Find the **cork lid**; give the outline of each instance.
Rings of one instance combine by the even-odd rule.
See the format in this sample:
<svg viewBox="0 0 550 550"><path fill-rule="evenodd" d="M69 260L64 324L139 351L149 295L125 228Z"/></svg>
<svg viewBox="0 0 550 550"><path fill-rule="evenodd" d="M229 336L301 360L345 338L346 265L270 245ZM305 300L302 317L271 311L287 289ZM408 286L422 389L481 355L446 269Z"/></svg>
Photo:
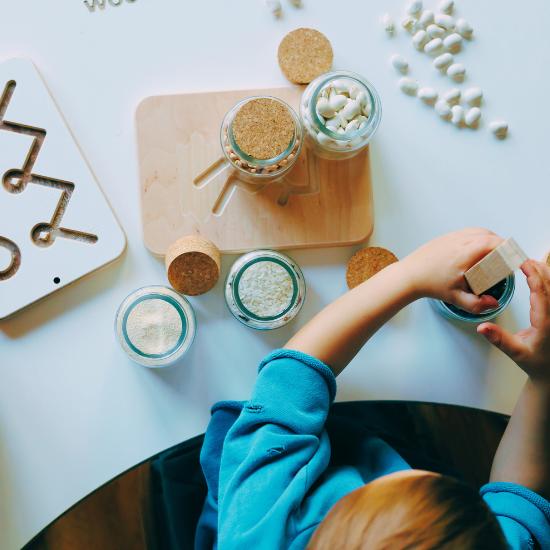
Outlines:
<svg viewBox="0 0 550 550"><path fill-rule="evenodd" d="M352 289L359 285L389 265L398 261L398 258L390 251L380 247L368 247L358 251L348 262L346 274L346 279L348 288Z"/></svg>
<svg viewBox="0 0 550 550"><path fill-rule="evenodd" d="M245 103L237 112L231 126L235 142L244 153L255 159L266 160L274 158L282 154L289 146L295 134L295 124L289 109L284 103L272 98L255 98Z"/></svg>
<svg viewBox="0 0 550 550"><path fill-rule="evenodd" d="M189 235L177 240L168 249L165 259L165 263L169 284L177 291L185 295L194 296L206 293L214 287L219 278L221 271L221 257L219 249L210 241L197 235Z"/></svg>
<svg viewBox="0 0 550 550"><path fill-rule="evenodd" d="M307 84L322 74L327 72L331 69L333 61L333 51L330 41L319 31L307 28L298 28L285 36L279 46L278 53L278 60L282 71L286 78L295 84Z"/></svg>

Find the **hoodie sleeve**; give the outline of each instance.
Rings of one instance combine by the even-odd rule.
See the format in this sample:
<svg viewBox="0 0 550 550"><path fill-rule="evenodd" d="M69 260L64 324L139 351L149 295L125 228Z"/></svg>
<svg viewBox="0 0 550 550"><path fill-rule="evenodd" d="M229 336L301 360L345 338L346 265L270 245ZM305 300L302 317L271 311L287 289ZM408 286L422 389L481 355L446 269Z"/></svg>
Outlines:
<svg viewBox="0 0 550 550"><path fill-rule="evenodd" d="M279 350L274 352L261 363L257 380L250 400L245 405L239 417L227 434L223 447L220 470L218 535L220 548L282 548L295 534L294 518L309 488L326 469L330 456L330 445L324 427L328 412L336 391L335 377L329 367L318 360L305 354L289 350Z"/></svg>
<svg viewBox="0 0 550 550"><path fill-rule="evenodd" d="M509 545L513 550L550 549L550 504L546 499L534 492L522 486L512 483L496 482L484 485L481 489L480 494L496 516L500 524Z"/></svg>

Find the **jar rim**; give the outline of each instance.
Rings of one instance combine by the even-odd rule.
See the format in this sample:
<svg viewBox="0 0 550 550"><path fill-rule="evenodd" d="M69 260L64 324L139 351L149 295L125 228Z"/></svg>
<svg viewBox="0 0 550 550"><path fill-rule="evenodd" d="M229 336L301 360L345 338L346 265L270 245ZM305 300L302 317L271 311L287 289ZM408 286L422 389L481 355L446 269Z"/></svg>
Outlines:
<svg viewBox="0 0 550 550"><path fill-rule="evenodd" d="M499 300L499 307L485 311L478 315L470 314L465 311L466 315L462 315L449 307L449 305L441 300L437 301L440 307L444 309L445 315L455 320L470 323L480 323L490 321L502 313L509 305L515 293L515 276L513 273L504 279L507 283L506 288Z"/></svg>
<svg viewBox="0 0 550 550"><path fill-rule="evenodd" d="M314 123L316 128L330 138L337 141L344 141L348 142L371 133L375 130L379 123L381 112L381 102L377 92L370 82L360 75L350 71L332 71L319 76L311 85L315 85L311 96L311 100L309 106L309 114ZM343 134L332 131L323 124L319 118L316 107L318 94L327 86L329 82L339 79L347 79L352 80L359 84L367 92L371 109L371 115L369 115L367 124L362 128L349 133ZM376 112L378 116L372 116Z"/></svg>
<svg viewBox="0 0 550 550"><path fill-rule="evenodd" d="M294 109L282 99L272 96L264 95L266 96L251 96L243 99L235 104L226 114L222 123L221 142L223 153L231 164L236 168L244 173L249 174L249 172L243 168L235 165L229 157L225 147L224 138L224 128L227 128L227 137L231 148L237 156L252 166L259 168L267 168L275 165L286 158L291 154L299 140L298 147L296 151L296 158L300 154L303 140L300 118ZM257 159L247 154L240 148L235 139L232 129L233 120L238 111L246 104L251 101L258 99L268 99L273 100L283 105L287 110L291 116L294 124L294 131L293 136L287 148L277 156L270 159ZM267 172L269 173L254 174L254 176L271 178L279 173L277 172ZM282 172L287 170L289 166L285 166L278 171Z"/></svg>
<svg viewBox="0 0 550 550"><path fill-rule="evenodd" d="M299 266L289 257L277 251L268 249L260 249L241 255L233 264L226 278L224 295L227 307L233 316L239 321L249 327L258 330L266 330L279 328L290 322L299 312L303 305L307 291L303 274ZM246 309L238 296L238 283L240 278L251 265L262 261L268 261L276 263L284 267L291 278L293 285L293 293L289 304L284 311L272 317L261 317Z"/></svg>
<svg viewBox="0 0 550 550"><path fill-rule="evenodd" d="M169 288L161 285L153 285L139 288L127 295L120 305L115 316L115 329L120 345L131 360L143 366L153 368L160 368L169 366L182 357L190 348L194 340L196 332L196 319L194 311L188 300L183 296ZM182 332L174 346L162 354L147 354L138 349L130 339L127 332L126 323L131 312L138 304L151 299L160 299L166 301L177 311L182 323Z"/></svg>

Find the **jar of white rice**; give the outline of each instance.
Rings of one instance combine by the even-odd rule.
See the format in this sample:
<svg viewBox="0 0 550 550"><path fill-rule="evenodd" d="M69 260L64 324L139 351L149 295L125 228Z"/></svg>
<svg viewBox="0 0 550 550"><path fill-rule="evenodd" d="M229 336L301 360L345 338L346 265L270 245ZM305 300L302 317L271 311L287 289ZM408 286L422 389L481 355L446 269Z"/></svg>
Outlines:
<svg viewBox="0 0 550 550"><path fill-rule="evenodd" d="M282 327L291 321L298 313L302 307L305 299L306 289L305 281L301 269L292 259L278 252L270 250L257 250L244 255L234 263L227 277L225 288L225 298L229 309L236 319L249 327L260 330L270 330Z"/></svg>

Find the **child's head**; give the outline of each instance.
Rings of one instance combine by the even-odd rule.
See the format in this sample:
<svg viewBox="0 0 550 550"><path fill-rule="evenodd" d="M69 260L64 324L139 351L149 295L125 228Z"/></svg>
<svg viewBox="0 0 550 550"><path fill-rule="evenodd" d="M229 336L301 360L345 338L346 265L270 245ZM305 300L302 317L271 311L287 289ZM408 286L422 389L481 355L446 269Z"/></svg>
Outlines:
<svg viewBox="0 0 550 550"><path fill-rule="evenodd" d="M367 549L372 550L432 549L483 550L502 550L507 548L504 537L495 517L474 489L452 478L418 470L410 470L384 476L347 495L338 501L318 527L309 543L308 550L331 550L338 548L353 550Z"/></svg>

